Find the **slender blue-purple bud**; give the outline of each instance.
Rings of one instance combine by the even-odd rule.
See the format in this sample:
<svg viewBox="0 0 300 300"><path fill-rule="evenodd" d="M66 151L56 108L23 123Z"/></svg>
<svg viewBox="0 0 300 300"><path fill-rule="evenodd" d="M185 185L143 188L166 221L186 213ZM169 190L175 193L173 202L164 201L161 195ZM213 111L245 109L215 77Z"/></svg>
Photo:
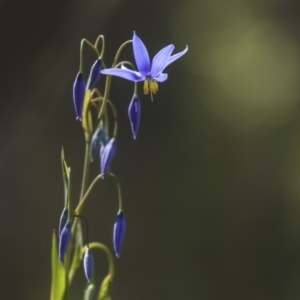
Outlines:
<svg viewBox="0 0 300 300"><path fill-rule="evenodd" d="M140 101L138 96L136 95L134 95L129 105L128 110L128 114L131 125L132 132L133 134L133 138L136 139L139 128L140 123L141 107Z"/></svg>
<svg viewBox="0 0 300 300"><path fill-rule="evenodd" d="M94 133L92 137L91 143L91 147L90 158L91 162L93 161L95 157L99 150L100 146L105 146L108 142L107 134L106 129L104 125L101 125L100 129L97 129Z"/></svg>
<svg viewBox="0 0 300 300"><path fill-rule="evenodd" d="M71 227L72 225L70 221L67 221L60 235L59 244L59 259L62 263L63 260L69 245L71 238Z"/></svg>
<svg viewBox="0 0 300 300"><path fill-rule="evenodd" d="M119 211L117 215L117 218L114 225L113 236L113 241L115 253L118 258L120 257L120 252L123 239L125 234L126 228L126 223L124 215L125 214L121 211Z"/></svg>
<svg viewBox="0 0 300 300"><path fill-rule="evenodd" d="M93 65L90 72L90 76L89 89L92 89L97 83L99 79L101 74L100 72L102 68L102 60L98 58Z"/></svg>
<svg viewBox="0 0 300 300"><path fill-rule="evenodd" d="M111 138L108 143L104 146L100 147L100 152L101 170L101 174L111 173L110 172L110 166L113 159L116 153L116 142L115 138Z"/></svg>
<svg viewBox="0 0 300 300"><path fill-rule="evenodd" d="M77 120L81 120L82 116L82 112L84 99L85 93L85 82L83 74L79 72L77 75L73 85L73 98L75 110L76 112Z"/></svg>
<svg viewBox="0 0 300 300"><path fill-rule="evenodd" d="M88 281L89 282L90 282L93 270L94 265L94 261L92 253L90 249L88 247L85 252L85 256L84 257L83 263L85 275Z"/></svg>
<svg viewBox="0 0 300 300"><path fill-rule="evenodd" d="M61 233L67 221L68 217L68 209L66 208L65 207L62 213L60 218L59 229L59 235L61 235Z"/></svg>

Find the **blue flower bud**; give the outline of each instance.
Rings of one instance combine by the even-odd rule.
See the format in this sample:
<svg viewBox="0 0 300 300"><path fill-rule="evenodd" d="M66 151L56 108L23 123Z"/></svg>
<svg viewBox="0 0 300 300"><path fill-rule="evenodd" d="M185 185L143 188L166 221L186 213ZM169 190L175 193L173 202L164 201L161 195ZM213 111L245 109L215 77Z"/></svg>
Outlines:
<svg viewBox="0 0 300 300"><path fill-rule="evenodd" d="M92 253L90 249L88 248L87 247L85 254L83 262L84 269L85 275L88 281L89 282L90 282L93 270L94 265L94 261Z"/></svg>
<svg viewBox="0 0 300 300"><path fill-rule="evenodd" d="M85 81L82 73L79 72L77 75L73 85L73 98L75 110L76 112L77 120L81 120L82 116L82 111L85 93Z"/></svg>
<svg viewBox="0 0 300 300"><path fill-rule="evenodd" d="M63 260L69 245L71 238L71 225L72 225L70 221L67 221L60 235L59 246L59 259L62 263Z"/></svg>
<svg viewBox="0 0 300 300"><path fill-rule="evenodd" d="M61 233L67 221L68 217L68 209L66 208L65 207L62 213L60 218L59 229L59 235L61 235Z"/></svg>
<svg viewBox="0 0 300 300"><path fill-rule="evenodd" d="M89 89L92 89L97 83L99 79L101 74L100 72L102 68L102 61L101 59L97 59L93 65L90 72L90 76Z"/></svg>
<svg viewBox="0 0 300 300"><path fill-rule="evenodd" d="M133 136L133 137L135 140L139 129L140 121L141 107L139 97L136 95L134 95L130 103L128 110L129 120L130 120Z"/></svg>
<svg viewBox="0 0 300 300"><path fill-rule="evenodd" d="M115 253L118 258L120 257L120 252L123 239L125 234L126 228L126 223L124 215L125 214L121 211L119 211L117 215L117 217L116 221L114 225L113 237L113 241Z"/></svg>
<svg viewBox="0 0 300 300"><path fill-rule="evenodd" d="M108 142L107 134L106 129L104 125L101 125L100 129L97 129L94 133L92 137L91 146L90 158L91 162L93 161L96 155L96 154L99 150L100 146L105 146Z"/></svg>
<svg viewBox="0 0 300 300"><path fill-rule="evenodd" d="M110 172L110 166L113 159L116 153L116 142L115 138L111 138L108 143L104 146L101 146L100 151L101 170L101 174L111 173Z"/></svg>

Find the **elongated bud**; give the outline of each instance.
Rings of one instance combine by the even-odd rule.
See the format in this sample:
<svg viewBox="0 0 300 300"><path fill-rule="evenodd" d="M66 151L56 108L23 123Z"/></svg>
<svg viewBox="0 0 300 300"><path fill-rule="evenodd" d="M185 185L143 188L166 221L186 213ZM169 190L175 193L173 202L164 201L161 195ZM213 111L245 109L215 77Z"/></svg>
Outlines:
<svg viewBox="0 0 300 300"><path fill-rule="evenodd" d="M71 222L69 221L67 221L60 235L59 246L59 259L62 263L63 260L69 245L71 237Z"/></svg>
<svg viewBox="0 0 300 300"><path fill-rule="evenodd" d="M68 217L68 209L66 208L65 207L62 213L60 218L59 229L59 235L61 235L61 233L67 221Z"/></svg>
<svg viewBox="0 0 300 300"><path fill-rule="evenodd" d="M104 125L101 125L100 129L97 129L94 133L92 137L91 146L90 159L92 163L94 159L100 148L100 146L105 146L108 142L107 134L106 129Z"/></svg>
<svg viewBox="0 0 300 300"><path fill-rule="evenodd" d="M76 112L77 120L81 120L82 116L83 103L85 94L85 82L83 74L79 72L77 75L73 85L73 98L75 110Z"/></svg>
<svg viewBox="0 0 300 300"><path fill-rule="evenodd" d="M85 275L88 281L89 282L90 282L93 270L94 265L94 261L92 253L90 249L88 248L87 247L85 254L83 262Z"/></svg>
<svg viewBox="0 0 300 300"><path fill-rule="evenodd" d="M98 58L93 65L90 72L90 76L89 89L92 89L97 83L99 79L101 74L100 72L102 68L102 60Z"/></svg>
<svg viewBox="0 0 300 300"><path fill-rule="evenodd" d="M113 241L115 253L118 258L120 257L120 252L123 239L125 234L126 228L126 223L124 215L125 214L121 211L119 211L117 215L117 218L114 225L113 237Z"/></svg>
<svg viewBox="0 0 300 300"><path fill-rule="evenodd" d="M128 114L131 125L132 132L133 134L133 138L136 139L139 128L140 122L141 108L140 101L138 95L134 95L129 105L128 110Z"/></svg>
<svg viewBox="0 0 300 300"><path fill-rule="evenodd" d="M110 166L113 159L116 153L116 142L115 138L111 138L107 144L107 145L100 148L100 152L101 168L101 174L105 174L110 172Z"/></svg>

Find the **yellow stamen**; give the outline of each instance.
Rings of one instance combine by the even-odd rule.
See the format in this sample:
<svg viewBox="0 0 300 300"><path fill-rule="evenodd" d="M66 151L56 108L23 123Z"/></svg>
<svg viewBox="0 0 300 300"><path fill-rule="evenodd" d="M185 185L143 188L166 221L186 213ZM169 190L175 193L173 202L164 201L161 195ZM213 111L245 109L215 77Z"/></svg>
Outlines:
<svg viewBox="0 0 300 300"><path fill-rule="evenodd" d="M148 94L149 92L149 84L148 80L145 80L144 83L144 88L143 86L144 92L144 94Z"/></svg>
<svg viewBox="0 0 300 300"><path fill-rule="evenodd" d="M157 94L156 93L158 90L158 85L156 81L152 80L150 82L150 89L153 94Z"/></svg>

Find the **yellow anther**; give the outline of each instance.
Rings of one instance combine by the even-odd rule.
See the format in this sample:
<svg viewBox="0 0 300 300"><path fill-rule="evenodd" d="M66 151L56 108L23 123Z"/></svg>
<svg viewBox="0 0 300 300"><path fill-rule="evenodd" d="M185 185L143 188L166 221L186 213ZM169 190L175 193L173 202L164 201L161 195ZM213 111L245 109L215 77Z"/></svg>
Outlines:
<svg viewBox="0 0 300 300"><path fill-rule="evenodd" d="M143 86L144 92L144 94L148 94L149 92L149 84L148 80L145 80L144 83L144 88Z"/></svg>
<svg viewBox="0 0 300 300"><path fill-rule="evenodd" d="M150 80L150 89L153 94L157 94L156 93L158 90L158 85L156 81L152 80L151 82Z"/></svg>

